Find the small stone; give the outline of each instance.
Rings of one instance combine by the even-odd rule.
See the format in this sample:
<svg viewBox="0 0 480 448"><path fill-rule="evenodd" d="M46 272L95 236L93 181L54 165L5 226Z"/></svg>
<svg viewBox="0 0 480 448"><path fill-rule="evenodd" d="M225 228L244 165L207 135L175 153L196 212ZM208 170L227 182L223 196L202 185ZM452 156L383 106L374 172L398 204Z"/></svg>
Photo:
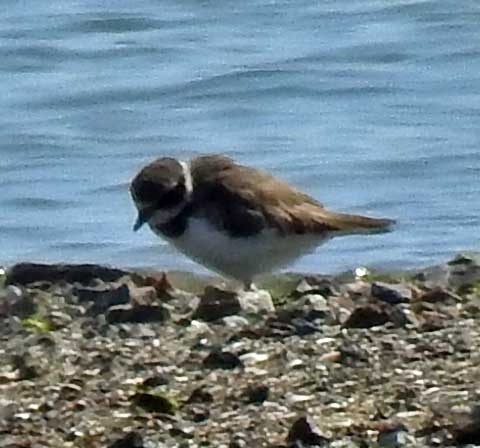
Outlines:
<svg viewBox="0 0 480 448"><path fill-rule="evenodd" d="M53 311L48 314L47 318L56 330L57 329L63 328L65 327L72 323L73 319L70 315L61 311Z"/></svg>
<svg viewBox="0 0 480 448"><path fill-rule="evenodd" d="M306 279L302 279L298 284L295 289L295 293L298 295L303 295L310 292L315 289L314 288Z"/></svg>
<svg viewBox="0 0 480 448"><path fill-rule="evenodd" d="M321 435L315 424L307 417L301 417L294 422L287 436L287 443L289 447L305 446L308 447L318 446L320 447L329 445L329 439Z"/></svg>
<svg viewBox="0 0 480 448"><path fill-rule="evenodd" d="M249 353L242 354L239 358L245 365L252 365L263 362L267 361L269 359L269 355L267 354L257 353L253 352L249 352Z"/></svg>
<svg viewBox="0 0 480 448"><path fill-rule="evenodd" d="M232 440L231 440L228 446L228 448L247 448L249 445L245 440L237 436Z"/></svg>
<svg viewBox="0 0 480 448"><path fill-rule="evenodd" d="M322 362L327 362L340 363L342 359L342 353L339 351L333 351L325 353L319 357L319 361Z"/></svg>
<svg viewBox="0 0 480 448"><path fill-rule="evenodd" d="M399 424L385 424L383 428L379 428L380 430L377 439L378 446L382 448L402 448L408 446L409 442L408 431L406 427L402 424L398 423Z"/></svg>
<svg viewBox="0 0 480 448"><path fill-rule="evenodd" d="M197 320L192 320L190 323L188 330L190 335L193 337L204 337L209 336L213 334L213 332L209 325L205 322L204 322Z"/></svg>
<svg viewBox="0 0 480 448"><path fill-rule="evenodd" d="M109 324L130 323L141 323L160 322L164 322L170 318L170 313L166 308L160 305L137 305L133 306L129 305L125 306L121 305L119 306L111 307L106 314L106 320Z"/></svg>
<svg viewBox="0 0 480 448"><path fill-rule="evenodd" d="M246 399L246 403L251 404L261 404L267 400L270 392L269 387L265 385L261 385L257 386L252 386L247 389L244 394Z"/></svg>
<svg viewBox="0 0 480 448"><path fill-rule="evenodd" d="M93 302L88 311L92 315L103 313L109 308L118 305L130 303L130 293L127 285L122 285L117 288L75 288L73 294L77 296L80 303L85 302Z"/></svg>
<svg viewBox="0 0 480 448"><path fill-rule="evenodd" d="M390 317L388 313L385 309L386 308L371 304L366 304L368 305L359 306L353 310L353 311L344 323L344 327L349 328L370 328L376 326L380 326L385 324L390 321Z"/></svg>
<svg viewBox="0 0 480 448"><path fill-rule="evenodd" d="M208 368L213 369L224 369L229 370L234 369L238 367L242 367L243 363L238 356L232 353L227 351L215 350L208 355L203 361L203 365Z"/></svg>
<svg viewBox="0 0 480 448"><path fill-rule="evenodd" d="M301 300L302 306L315 311L325 312L329 310L328 302L322 295L318 294L305 294Z"/></svg>
<svg viewBox="0 0 480 448"><path fill-rule="evenodd" d="M339 348L340 358L340 362L344 365L350 367L356 367L360 364L368 362L369 356L368 351L364 349L359 345L353 342L347 341L343 341Z"/></svg>
<svg viewBox="0 0 480 448"><path fill-rule="evenodd" d="M443 304L454 305L462 300L459 296L443 288L438 287L430 290L426 292L417 299L420 302L425 302L439 304Z"/></svg>
<svg viewBox="0 0 480 448"><path fill-rule="evenodd" d="M136 405L144 409L149 412L154 412L167 414L174 415L177 405L174 401L163 394L141 393L136 393L132 398L132 402Z"/></svg>
<svg viewBox="0 0 480 448"><path fill-rule="evenodd" d="M400 284L392 284L381 282L374 282L371 287L371 292L372 296L382 301L393 305L401 303L409 302L412 298L412 291L408 286Z"/></svg>
<svg viewBox="0 0 480 448"><path fill-rule="evenodd" d="M191 420L195 423L202 423L209 419L210 417L210 410L205 407L193 407L190 412L191 418Z"/></svg>
<svg viewBox="0 0 480 448"><path fill-rule="evenodd" d="M151 376L143 380L143 386L148 388L152 388L164 385L166 385L170 382L167 376L160 374L152 376Z"/></svg>
<svg viewBox="0 0 480 448"><path fill-rule="evenodd" d="M313 395L309 395L297 394L289 392L285 395L285 397L286 401L291 404L300 403L301 403L313 400L316 397Z"/></svg>
<svg viewBox="0 0 480 448"><path fill-rule="evenodd" d="M241 311L241 307L239 299L236 293L211 286L208 286L205 290L204 294L200 297L200 302L192 317L194 319L198 319L209 322L217 320L224 317L237 314Z"/></svg>
<svg viewBox="0 0 480 448"><path fill-rule="evenodd" d="M78 385L73 383L69 383L62 386L59 392L59 396L63 399L68 401L72 401L78 398L83 389L82 387Z"/></svg>
<svg viewBox="0 0 480 448"><path fill-rule="evenodd" d="M455 416L453 425L451 426L450 431L457 445L463 445L472 444L476 446L480 444L480 404L476 404L466 411Z"/></svg>
<svg viewBox="0 0 480 448"><path fill-rule="evenodd" d="M195 403L203 404L208 403L212 403L214 399L212 394L208 391L206 390L202 387L197 387L199 388L194 389L187 401L188 404Z"/></svg>
<svg viewBox="0 0 480 448"><path fill-rule="evenodd" d="M147 305L154 304L158 297L156 288L152 286L137 287L133 283L129 285L130 294L132 303L137 304L143 305Z"/></svg>
<svg viewBox="0 0 480 448"><path fill-rule="evenodd" d="M328 297L337 293L338 292L330 277L320 276L309 276L306 278L301 280L293 292L293 296L298 297L308 294L321 295L325 297Z"/></svg>
<svg viewBox="0 0 480 448"><path fill-rule="evenodd" d="M115 441L108 446L108 448L144 448L143 440L142 436L138 432L132 431Z"/></svg>
<svg viewBox="0 0 480 448"><path fill-rule="evenodd" d="M245 328L249 326L250 324L248 320L245 317L233 315L231 316L227 316L223 318L223 321L228 328L240 330Z"/></svg>
<svg viewBox="0 0 480 448"><path fill-rule="evenodd" d="M419 323L418 328L420 332L431 332L440 330L446 327L448 323L448 316L442 313L435 311L423 311L417 315Z"/></svg>
<svg viewBox="0 0 480 448"><path fill-rule="evenodd" d="M169 431L169 434L173 437L177 438L192 439L194 436L194 432L195 428L192 426L181 426L178 424L174 425Z"/></svg>
<svg viewBox="0 0 480 448"><path fill-rule="evenodd" d="M89 284L100 279L106 282L112 282L117 280L123 276L128 275L128 272L103 266L92 264L81 264L77 265L67 264L56 264L18 263L8 270L6 280L6 284L26 285L30 283L39 282L47 282L51 283L58 282Z"/></svg>
<svg viewBox="0 0 480 448"><path fill-rule="evenodd" d="M275 309L272 298L269 292L265 290L258 290L254 291L241 291L238 295L238 299L242 310L246 313L257 314L261 314L270 313L276 310Z"/></svg>

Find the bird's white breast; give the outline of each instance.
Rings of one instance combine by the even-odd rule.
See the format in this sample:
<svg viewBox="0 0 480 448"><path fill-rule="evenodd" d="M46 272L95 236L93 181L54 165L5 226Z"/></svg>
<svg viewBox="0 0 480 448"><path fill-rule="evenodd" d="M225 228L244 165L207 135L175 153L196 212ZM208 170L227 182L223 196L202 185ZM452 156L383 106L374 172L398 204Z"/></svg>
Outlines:
<svg viewBox="0 0 480 448"><path fill-rule="evenodd" d="M232 237L211 225L207 219L196 217L191 217L186 230L180 237L166 239L183 253L206 267L242 281L250 281L255 275L269 272L287 265L300 256L311 251L325 239L318 236L280 236L275 229L266 230L257 235L248 237Z"/></svg>

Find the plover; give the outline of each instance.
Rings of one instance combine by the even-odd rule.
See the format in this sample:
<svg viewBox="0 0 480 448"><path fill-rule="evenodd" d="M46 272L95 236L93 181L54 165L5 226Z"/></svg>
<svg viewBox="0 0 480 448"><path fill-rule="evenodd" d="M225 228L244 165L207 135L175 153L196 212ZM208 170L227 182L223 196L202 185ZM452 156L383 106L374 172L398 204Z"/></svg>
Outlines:
<svg viewBox="0 0 480 448"><path fill-rule="evenodd" d="M187 256L206 267L223 275L240 281L249 289L255 276L283 268L329 239L339 235L383 232L394 222L389 219L381 219L329 211L319 202L299 190L263 171L236 163L233 159L223 155L204 155L187 162L168 157L159 158L143 168L132 181L130 191L138 211L138 217L134 227L135 232L145 223L158 235L166 240Z"/></svg>

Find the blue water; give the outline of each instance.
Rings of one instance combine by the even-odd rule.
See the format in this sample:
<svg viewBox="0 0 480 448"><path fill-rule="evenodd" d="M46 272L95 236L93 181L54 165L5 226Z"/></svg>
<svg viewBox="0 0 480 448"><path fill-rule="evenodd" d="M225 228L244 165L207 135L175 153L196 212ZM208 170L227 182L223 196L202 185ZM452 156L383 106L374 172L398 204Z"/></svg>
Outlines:
<svg viewBox="0 0 480 448"><path fill-rule="evenodd" d="M349 237L331 241L292 267L296 270L334 272L362 265L389 268L407 268L440 262L465 249L480 249L480 3L473 1L398 1L394 0L252 1L164 0L72 1L52 2L3 0L0 6L0 263L9 264L23 260L109 263L120 266L152 266L171 269L196 269L194 264L176 253L146 229L136 234L131 231L135 213L127 189L128 181L143 164L160 155L188 157L207 152L225 152L242 161L271 171L312 194L330 208L398 219L394 232L385 235Z"/></svg>

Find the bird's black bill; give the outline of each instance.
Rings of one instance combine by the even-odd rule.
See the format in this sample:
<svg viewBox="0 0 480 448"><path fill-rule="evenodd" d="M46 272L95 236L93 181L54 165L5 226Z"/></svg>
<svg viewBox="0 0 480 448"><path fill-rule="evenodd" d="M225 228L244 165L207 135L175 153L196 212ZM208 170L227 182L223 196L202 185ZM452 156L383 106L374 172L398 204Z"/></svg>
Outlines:
<svg viewBox="0 0 480 448"><path fill-rule="evenodd" d="M133 227L133 231L138 231L153 215L155 211L156 210L152 207L148 208L147 208L140 210L138 214L137 219Z"/></svg>

